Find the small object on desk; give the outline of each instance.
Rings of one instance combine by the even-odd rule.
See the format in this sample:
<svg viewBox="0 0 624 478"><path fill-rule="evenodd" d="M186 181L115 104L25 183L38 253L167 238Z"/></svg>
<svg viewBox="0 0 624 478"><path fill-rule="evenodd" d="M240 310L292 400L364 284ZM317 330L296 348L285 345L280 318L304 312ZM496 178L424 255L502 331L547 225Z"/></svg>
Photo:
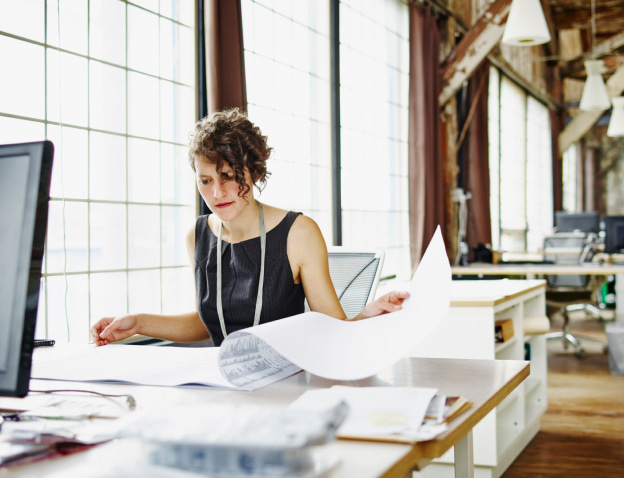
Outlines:
<svg viewBox="0 0 624 478"><path fill-rule="evenodd" d="M38 443L16 443L5 441L0 443L0 468L14 464L22 463L27 460L31 460L49 453L49 445Z"/></svg>
<svg viewBox="0 0 624 478"><path fill-rule="evenodd" d="M471 407L472 406L472 402L467 401L465 397L459 396L442 396L436 395L432 400L425 416L425 420L433 420L439 423L449 422Z"/></svg>
<svg viewBox="0 0 624 478"><path fill-rule="evenodd" d="M34 347L52 346L55 345L55 340L51 339L34 339Z"/></svg>
<svg viewBox="0 0 624 478"><path fill-rule="evenodd" d="M550 322L547 316L526 316L523 320L523 329L524 335L535 335L548 333L550 329Z"/></svg>
<svg viewBox="0 0 624 478"><path fill-rule="evenodd" d="M514 327L512 319L505 319L503 320L499 320L495 322L495 343L501 343L506 342L514 336Z"/></svg>

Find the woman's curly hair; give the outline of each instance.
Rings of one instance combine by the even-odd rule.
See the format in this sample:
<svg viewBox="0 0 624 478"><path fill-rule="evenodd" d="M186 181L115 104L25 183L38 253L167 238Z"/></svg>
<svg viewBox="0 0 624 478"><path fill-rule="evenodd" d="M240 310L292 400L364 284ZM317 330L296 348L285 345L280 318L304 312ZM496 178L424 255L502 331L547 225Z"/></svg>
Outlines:
<svg viewBox="0 0 624 478"><path fill-rule="evenodd" d="M235 171L235 179L239 186L239 197L245 197L249 192L250 186L245 182L245 167L250 173L253 184L262 192L266 184L266 180L270 174L266 167L266 162L273 149L267 145L267 137L262 134L259 127L255 126L242 111L237 108L233 108L214 113L197 122L190 136L189 147L189 163L195 171L195 161L207 161L215 165L220 172L225 161Z"/></svg>

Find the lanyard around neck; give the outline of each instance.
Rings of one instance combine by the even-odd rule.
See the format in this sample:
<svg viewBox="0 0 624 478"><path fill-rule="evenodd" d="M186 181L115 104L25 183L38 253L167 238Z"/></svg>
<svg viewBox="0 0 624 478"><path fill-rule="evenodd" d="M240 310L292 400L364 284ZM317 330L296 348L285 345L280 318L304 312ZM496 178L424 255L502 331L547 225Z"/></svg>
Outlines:
<svg viewBox="0 0 624 478"><path fill-rule="evenodd" d="M265 252L266 248L266 236L263 209L261 203L256 200L258 206L260 227L261 257L260 273L258 291L253 326L257 326L259 324L262 306L262 301L264 278ZM222 247L222 235L223 223L221 222L219 228L219 232L217 242L217 291L216 293L217 311L221 328L223 334L223 338L227 337L222 304L222 259L221 255Z"/></svg>

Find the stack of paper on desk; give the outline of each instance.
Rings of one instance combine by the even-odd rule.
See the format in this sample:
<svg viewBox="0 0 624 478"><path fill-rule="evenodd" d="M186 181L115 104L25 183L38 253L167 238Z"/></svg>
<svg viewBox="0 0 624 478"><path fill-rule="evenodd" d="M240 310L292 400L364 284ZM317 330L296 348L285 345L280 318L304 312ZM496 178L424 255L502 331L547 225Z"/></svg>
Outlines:
<svg viewBox="0 0 624 478"><path fill-rule="evenodd" d="M339 427L335 435L340 439L351 440L408 443L431 440L447 430L449 422L472 406L464 397L436 395L438 389L413 387L361 387L334 386L324 389L308 390L289 406L291 410L314 411L331 409L337 403L346 403L351 411L345 420Z"/></svg>
<svg viewBox="0 0 624 478"><path fill-rule="evenodd" d="M315 375L334 380L356 380L372 376L412 352L447 315L450 301L451 270L439 227L417 269L409 286L410 297L399 311L359 321L340 321L319 313L311 312L260 325L230 334L219 348L189 348L112 345L97 348L91 347L82 350L79 357L70 355L56 359L49 353L43 361L43 355L35 354L32 378L85 381L119 381L150 385L200 385L251 390L273 383L303 369Z"/></svg>
<svg viewBox="0 0 624 478"><path fill-rule="evenodd" d="M308 391L290 405L290 409L311 411L329 409L336 403L344 402L349 406L350 412L347 418L340 426L336 434L338 438L357 440L376 441L413 442L429 440L446 430L447 426L436 421L425 423L426 413L438 390L431 388L403 387L356 387L334 386L329 388Z"/></svg>

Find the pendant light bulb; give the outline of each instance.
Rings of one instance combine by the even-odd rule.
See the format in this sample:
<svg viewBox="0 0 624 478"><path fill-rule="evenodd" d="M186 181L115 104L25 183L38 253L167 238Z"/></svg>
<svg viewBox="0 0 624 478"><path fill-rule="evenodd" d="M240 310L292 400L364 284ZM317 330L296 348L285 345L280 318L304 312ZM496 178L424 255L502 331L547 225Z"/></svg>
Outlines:
<svg viewBox="0 0 624 478"><path fill-rule="evenodd" d="M503 43L516 46L530 46L542 44L549 42L551 38L547 23L539 0L513 0L510 9L502 40Z"/></svg>
<svg viewBox="0 0 624 478"><path fill-rule="evenodd" d="M612 98L613 108L609 125L607 131L607 136L614 137L619 137L624 136L624 97L620 96Z"/></svg>
<svg viewBox="0 0 624 478"><path fill-rule="evenodd" d="M603 111L610 108L611 104L607 90L602 77L603 60L587 60L585 64L587 75L580 104L580 109L586 111Z"/></svg>

